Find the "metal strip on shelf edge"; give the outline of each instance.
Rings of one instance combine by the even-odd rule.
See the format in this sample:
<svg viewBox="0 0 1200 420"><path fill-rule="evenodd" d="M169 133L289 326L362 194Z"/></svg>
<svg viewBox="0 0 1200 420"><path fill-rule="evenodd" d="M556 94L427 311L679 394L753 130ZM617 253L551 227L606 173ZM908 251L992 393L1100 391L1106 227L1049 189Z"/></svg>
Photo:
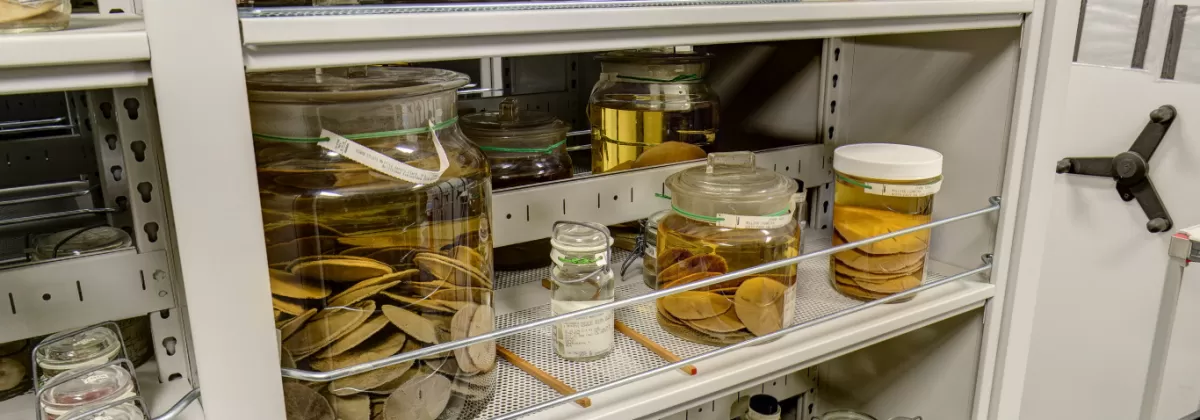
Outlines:
<svg viewBox="0 0 1200 420"><path fill-rule="evenodd" d="M492 340L571 319L651 301L668 295L712 285L726 281L802 262L810 259L834 254L868 244L983 215L1000 210L1001 197L991 197L989 206L978 210L880 235L863 240L835 246L819 251L735 271L674 287L660 290L636 297L612 302L499 330L465 339L447 342L374 361L325 372L318 372L287 368L282 368L280 373L283 377L315 382L327 382L385 367L419 359L421 357L465 347L477 343ZM919 286L923 291L927 285L944 283L945 279ZM850 308L870 307L879 300ZM963 276L951 276L957 280Z"/></svg>
<svg viewBox="0 0 1200 420"><path fill-rule="evenodd" d="M380 6L303 6L260 8L245 8L239 11L240 18L306 17L319 16L353 16L424 13L515 11L613 8L680 6L715 5L725 6L733 5L797 3L793 0L675 0L671 1L655 0L616 0L603 2L587 1L553 1L533 3L525 2L510 2L471 4L404 4Z"/></svg>

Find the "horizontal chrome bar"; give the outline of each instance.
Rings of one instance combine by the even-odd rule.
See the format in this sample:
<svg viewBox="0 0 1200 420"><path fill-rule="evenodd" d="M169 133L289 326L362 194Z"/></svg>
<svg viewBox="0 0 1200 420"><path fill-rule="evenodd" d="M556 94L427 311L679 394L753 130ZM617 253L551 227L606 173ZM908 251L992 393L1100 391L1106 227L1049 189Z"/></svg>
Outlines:
<svg viewBox="0 0 1200 420"><path fill-rule="evenodd" d="M87 209L81 209L23 217L10 219L0 219L0 226L12 225L37 221L54 219L80 215L108 213L117 212L116 208L89 208Z"/></svg>
<svg viewBox="0 0 1200 420"><path fill-rule="evenodd" d="M36 126L12 128L0 128L0 134L13 134L42 131L63 130L68 130L73 128L73 126L68 124L64 124L60 125Z"/></svg>
<svg viewBox="0 0 1200 420"><path fill-rule="evenodd" d="M630 376L592 388L581 391L494 418L492 420L510 420L561 404L625 385L661 373L670 371L714 357L747 347L765 343L790 333L877 306L903 299L926 290L988 271L993 267L989 257L985 256L986 262L983 266L942 279L927 283L912 289L883 298L848 308L741 342L718 348L712 351Z"/></svg>
<svg viewBox="0 0 1200 420"><path fill-rule="evenodd" d="M8 121L0 122L0 129L4 129L22 127L37 125L56 124L67 121L67 117L58 117L56 118L22 121Z"/></svg>
<svg viewBox="0 0 1200 420"><path fill-rule="evenodd" d="M201 394L201 390L198 388L194 388L168 410L162 414L152 419L153 420L169 420L174 419L180 415L188 406L199 398Z"/></svg>
<svg viewBox="0 0 1200 420"><path fill-rule="evenodd" d="M990 206L982 209L936 221L895 231L890 233L836 246L823 250L735 271L674 287L660 290L636 297L616 301L491 332L463 339L435 345L373 361L326 372L317 372L282 367L280 374L284 377L316 382L326 382L444 352L495 339L574 318L586 316L650 301L680 292L699 288L774 269L796 264L814 258L826 256L883 240L983 215L1000 209L1000 197L992 197Z"/></svg>
<svg viewBox="0 0 1200 420"><path fill-rule="evenodd" d="M614 0L602 1L576 0L554 0L550 1L528 2L514 1L471 4L455 3L443 4L429 3L381 5L317 6L306 6L243 8L239 9L239 18L295 17L300 16L339 16L414 13L423 13L481 11L491 12L504 11L573 9L578 8L642 7L663 6L765 4L790 2L795 0Z"/></svg>
<svg viewBox="0 0 1200 420"><path fill-rule="evenodd" d="M4 188L0 188L0 196L14 194L30 192L58 188L86 188L90 187L89 183L85 180L81 180L53 182L41 184L33 184Z"/></svg>
<svg viewBox="0 0 1200 420"><path fill-rule="evenodd" d="M469 88L467 89L461 89L457 91L457 95L465 95L478 94L490 92L503 92L503 88Z"/></svg>
<svg viewBox="0 0 1200 420"><path fill-rule="evenodd" d="M591 130L577 130L575 131L571 131L566 134L567 137L582 136L591 134Z"/></svg>
<svg viewBox="0 0 1200 420"><path fill-rule="evenodd" d="M83 196L88 194L92 191L89 188L88 190L76 191L42 196L28 197L4 201L0 201L0 206L12 205L33 202L50 200L62 198L66 198Z"/></svg>

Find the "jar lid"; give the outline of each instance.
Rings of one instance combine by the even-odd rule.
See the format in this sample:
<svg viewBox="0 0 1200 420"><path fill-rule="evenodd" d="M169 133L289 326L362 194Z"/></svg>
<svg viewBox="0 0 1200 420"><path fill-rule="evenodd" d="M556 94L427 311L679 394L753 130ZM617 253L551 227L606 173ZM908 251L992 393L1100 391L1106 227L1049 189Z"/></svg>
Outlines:
<svg viewBox="0 0 1200 420"><path fill-rule="evenodd" d="M519 102L516 98L507 98L501 102L497 111L484 111L460 117L459 125L463 132L473 141L477 143L516 138L539 136L550 134L563 133L568 129L567 125L549 113L525 110L520 109ZM554 137L555 142L562 139Z"/></svg>
<svg viewBox="0 0 1200 420"><path fill-rule="evenodd" d="M551 240L551 245L557 251L573 253L605 253L613 243L611 234L607 227L599 223L593 222L579 222L582 224L566 223L555 224Z"/></svg>
<svg viewBox="0 0 1200 420"><path fill-rule="evenodd" d="M851 410L842 409L840 410L835 410L824 413L820 418L822 420L877 420L875 417L859 412Z"/></svg>
<svg viewBox="0 0 1200 420"><path fill-rule="evenodd" d="M99 412L88 415L83 414L93 409L90 407L83 407L77 408L60 417L59 420L144 420L146 417L144 412L134 404L130 403L126 403L107 408Z"/></svg>
<svg viewBox="0 0 1200 420"><path fill-rule="evenodd" d="M80 364L99 359L99 364L109 362L120 350L121 344L116 335L112 330L102 327L97 327L82 331L74 331L59 333L47 338L47 341L69 334L69 337L38 348L37 355L38 366L52 370L65 370L73 368Z"/></svg>
<svg viewBox="0 0 1200 420"><path fill-rule="evenodd" d="M685 216L693 218L710 218L725 214L748 216L780 215L780 212L790 212L794 204L794 196L799 185L793 179L755 165L755 158L752 152L709 153L706 165L685 169L668 177L666 187L671 190L673 208Z"/></svg>
<svg viewBox="0 0 1200 420"><path fill-rule="evenodd" d="M657 232L657 227L659 223L663 219L674 212L670 210L663 210L653 214L646 219L644 226L645 230L649 232Z"/></svg>
<svg viewBox="0 0 1200 420"><path fill-rule="evenodd" d="M839 147L834 151L833 167L835 171L849 175L880 180L907 181L928 179L941 176L943 157L939 152L921 147L899 144L868 143L848 145Z"/></svg>
<svg viewBox="0 0 1200 420"><path fill-rule="evenodd" d="M51 258L97 252L120 248L132 245L132 240L126 232L120 229L108 226L98 226L87 228L71 229L37 237L34 241L38 258Z"/></svg>
<svg viewBox="0 0 1200 420"><path fill-rule="evenodd" d="M460 88L469 82L469 77L462 73L441 69L410 67L359 66L355 67L300 70L247 74L248 97L251 101L284 102L327 103L399 97L410 97Z"/></svg>
<svg viewBox="0 0 1200 420"><path fill-rule="evenodd" d="M653 64L675 64L706 63L712 60L713 54L691 51L693 52L666 52L642 50L622 50L620 51L611 51L597 55L596 59L601 62L626 63Z"/></svg>
<svg viewBox="0 0 1200 420"><path fill-rule="evenodd" d="M113 401L133 395L126 395L132 392L132 380L130 375L124 368L117 366L105 366L53 386L41 393L41 401L47 411L53 411L63 413L85 404L93 404L98 402ZM68 375L74 373L69 371L59 375Z"/></svg>

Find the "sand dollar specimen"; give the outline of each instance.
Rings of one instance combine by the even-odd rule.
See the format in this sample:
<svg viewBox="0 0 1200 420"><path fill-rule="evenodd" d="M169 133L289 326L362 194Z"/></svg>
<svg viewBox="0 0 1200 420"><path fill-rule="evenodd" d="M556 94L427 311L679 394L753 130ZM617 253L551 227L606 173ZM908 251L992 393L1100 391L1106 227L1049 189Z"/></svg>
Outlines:
<svg viewBox="0 0 1200 420"><path fill-rule="evenodd" d="M477 268L468 266L457 260L434 253L423 253L413 258L413 262L422 270L439 279L461 287L472 287L491 288L491 281Z"/></svg>
<svg viewBox="0 0 1200 420"><path fill-rule="evenodd" d="M391 281L379 284L372 285L357 289L349 289L331 298L327 301L327 306L331 307L336 306L345 306L353 304L378 294L382 291L401 283L403 279L396 279Z"/></svg>
<svg viewBox="0 0 1200 420"><path fill-rule="evenodd" d="M284 298L272 295L272 300L273 308L285 314L296 316L303 314L306 310L302 302L294 299Z"/></svg>
<svg viewBox="0 0 1200 420"><path fill-rule="evenodd" d="M689 320L683 321L683 323L694 328L708 332L729 333L743 329L745 326L740 320L734 311L728 311L715 317L693 320Z"/></svg>
<svg viewBox="0 0 1200 420"><path fill-rule="evenodd" d="M708 292L686 291L664 297L660 299L666 310L676 318L683 320L691 320L715 317L729 310L733 304L727 297L717 294Z"/></svg>
<svg viewBox="0 0 1200 420"><path fill-rule="evenodd" d="M414 361L409 361L387 366L340 379L334 380L329 386L329 390L333 395L342 396L352 395L368 391L381 386L402 376L413 366Z"/></svg>
<svg viewBox="0 0 1200 420"><path fill-rule="evenodd" d="M915 276L905 275L897 278L879 282L871 281L865 281L854 278L850 278L858 287L871 292L877 293L890 294L899 293L916 287L921 284L921 280Z"/></svg>
<svg viewBox="0 0 1200 420"><path fill-rule="evenodd" d="M430 343L435 344L439 342L435 325L430 321L417 314L402 308L390 305L383 305L383 313L391 322L403 331L411 338L424 343Z"/></svg>
<svg viewBox="0 0 1200 420"><path fill-rule="evenodd" d="M901 253L886 255L873 255L854 249L833 254L836 260L854 269L879 274L901 273L909 271L922 264L926 256L926 252ZM834 235L832 242L834 246L846 243L844 238Z"/></svg>
<svg viewBox="0 0 1200 420"><path fill-rule="evenodd" d="M308 309L308 310L288 320L277 323L277 327L280 331L280 339L285 340L291 336L303 326L305 322L317 313L317 309Z"/></svg>
<svg viewBox="0 0 1200 420"><path fill-rule="evenodd" d="M307 386L293 382L286 382L283 384L286 418L288 420L336 420L333 409L325 398Z"/></svg>
<svg viewBox="0 0 1200 420"><path fill-rule="evenodd" d="M451 393L450 380L442 376L434 374L426 377L412 379L392 393L385 402L384 420L436 420L445 409L450 399Z"/></svg>
<svg viewBox="0 0 1200 420"><path fill-rule="evenodd" d="M927 223L932 219L927 215L910 215L884 210L853 206L834 206L834 228L844 238L852 242L858 241ZM861 251L871 254L884 254L907 253L923 251L928 247L930 231L926 229L921 231L879 241L858 247Z"/></svg>
<svg viewBox="0 0 1200 420"><path fill-rule="evenodd" d="M290 270L292 273L302 277L319 279L336 282L358 282L368 279L388 274L393 272L392 267L376 261L355 259L342 256L336 256L312 261L303 262L293 265Z"/></svg>
<svg viewBox="0 0 1200 420"><path fill-rule="evenodd" d="M338 420L370 420L371 416L371 405L369 396L365 395L335 396L330 394L327 399L334 411Z"/></svg>
<svg viewBox="0 0 1200 420"><path fill-rule="evenodd" d="M914 274L924 268L922 263L915 264L911 269L905 272L881 274L858 270L848 266L839 261L834 264L835 273L853 278L857 280L880 281L884 281Z"/></svg>
<svg viewBox="0 0 1200 420"><path fill-rule="evenodd" d="M27 370L23 364L13 358L0 358L0 391L10 390L19 386L27 374Z"/></svg>
<svg viewBox="0 0 1200 420"><path fill-rule="evenodd" d="M495 365L496 349L496 345L494 340L489 340L473 344L467 347L468 353L473 364L482 371L488 371ZM473 314L467 336L475 337L494 331L494 310L489 306L479 306Z"/></svg>
<svg viewBox="0 0 1200 420"><path fill-rule="evenodd" d="M266 250L269 264L287 263L303 256L310 255L332 254L336 252L338 243L336 238L328 237L307 237L295 239L289 242L281 243L267 246Z"/></svg>
<svg viewBox="0 0 1200 420"><path fill-rule="evenodd" d="M282 223L273 223L264 227L264 233L267 245L289 242L299 238L310 237L334 237L341 236L341 233L331 227L318 223L297 222L290 220Z"/></svg>
<svg viewBox="0 0 1200 420"><path fill-rule="evenodd" d="M788 286L766 277L755 277L745 281L739 288L734 297L734 306L739 319L749 331L756 335L762 335L776 331L782 327L782 314L785 304L784 300Z"/></svg>
<svg viewBox="0 0 1200 420"><path fill-rule="evenodd" d="M323 286L320 282L310 280L306 281L298 276L282 270L273 269L269 269L270 286L272 294L284 297L298 299L318 299L327 297L331 292L328 288Z"/></svg>
<svg viewBox="0 0 1200 420"><path fill-rule="evenodd" d="M658 273L658 280L665 283L673 281L678 278L694 273L709 272L714 272L723 273L728 272L728 267L724 258L716 254L704 254L690 257L663 269Z"/></svg>
<svg viewBox="0 0 1200 420"><path fill-rule="evenodd" d="M381 315L373 315L365 322L360 325L344 336L331 343L327 348L323 349L315 354L316 357L327 358L341 354L361 344L382 330L390 324L387 318Z"/></svg>
<svg viewBox="0 0 1200 420"><path fill-rule="evenodd" d="M452 317L450 327L451 340L459 340L467 338L475 312L481 308L481 306L472 304L459 311ZM459 369L466 373L471 374L481 371L481 367L475 365L474 361L470 357L468 347L456 348L452 351Z"/></svg>
<svg viewBox="0 0 1200 420"><path fill-rule="evenodd" d="M375 304L371 301L364 301L349 307L328 308L321 311L324 315L318 314L291 337L283 342L284 348L299 360L312 354L352 331L368 319L375 309Z"/></svg>
<svg viewBox="0 0 1200 420"><path fill-rule="evenodd" d="M318 358L309 362L313 368L322 371L330 371L350 366L377 360L397 354L404 346L407 340L406 334L398 333L380 335L383 337L374 337L361 345L329 358Z"/></svg>

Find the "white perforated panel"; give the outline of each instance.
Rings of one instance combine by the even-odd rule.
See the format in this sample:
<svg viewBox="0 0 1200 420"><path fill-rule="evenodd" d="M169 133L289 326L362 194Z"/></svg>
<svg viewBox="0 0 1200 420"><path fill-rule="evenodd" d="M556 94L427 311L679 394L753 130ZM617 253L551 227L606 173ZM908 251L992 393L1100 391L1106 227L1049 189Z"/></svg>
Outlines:
<svg viewBox="0 0 1200 420"><path fill-rule="evenodd" d="M604 359L591 362L572 362L561 359L554 353L551 333L548 327L528 331L501 339L499 343L577 390L583 390L668 364L664 360L618 332L615 351ZM829 284L829 264L827 258L815 258L799 264L796 310L793 323L803 322L863 303L838 294ZM559 397L557 392L510 364L502 361L498 368L496 396L484 407L473 407L482 410L477 418L486 419ZM683 358L699 355L716 348L682 340L663 330L657 323L654 304L646 303L617 310L617 319ZM497 328L505 328L549 317L548 295L546 291L547 304L501 315L497 319ZM549 268L497 273L497 288L516 287L531 282L538 282L549 276ZM650 292L641 279L640 264L635 262L617 289L617 299L625 299ZM828 237L807 239L804 249L809 252L827 248L830 244ZM946 278L933 270L940 264L931 264L926 280L931 281ZM633 253L618 251L613 253L618 266ZM689 380L688 376L681 372L670 372L682 381Z"/></svg>

